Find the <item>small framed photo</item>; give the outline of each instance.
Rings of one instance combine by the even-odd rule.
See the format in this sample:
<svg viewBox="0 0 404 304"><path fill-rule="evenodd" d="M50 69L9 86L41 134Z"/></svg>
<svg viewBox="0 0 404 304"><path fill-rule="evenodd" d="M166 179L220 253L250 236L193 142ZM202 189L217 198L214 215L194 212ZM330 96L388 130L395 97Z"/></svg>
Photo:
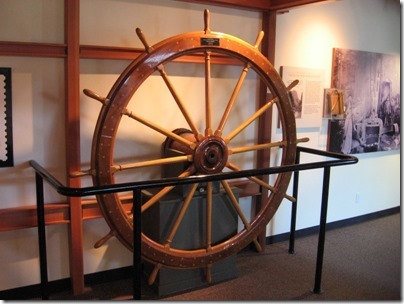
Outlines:
<svg viewBox="0 0 404 304"><path fill-rule="evenodd" d="M11 80L11 68L0 68L0 167L11 167L14 165L13 150L12 120Z"/></svg>
<svg viewBox="0 0 404 304"><path fill-rule="evenodd" d="M334 88L325 88L324 91L323 118L344 118L345 110L344 98L344 94L343 90Z"/></svg>

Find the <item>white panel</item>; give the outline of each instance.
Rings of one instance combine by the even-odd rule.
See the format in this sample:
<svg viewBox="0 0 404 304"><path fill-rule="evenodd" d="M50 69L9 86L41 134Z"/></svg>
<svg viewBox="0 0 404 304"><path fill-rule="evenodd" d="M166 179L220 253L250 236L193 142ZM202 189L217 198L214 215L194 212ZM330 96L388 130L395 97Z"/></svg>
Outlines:
<svg viewBox="0 0 404 304"><path fill-rule="evenodd" d="M338 1L295 9L277 17L276 50L275 64L278 69L282 66L291 66L311 68L320 68L325 70L326 84L331 82L332 48L343 48L383 53L400 54L400 26L400 7L398 1L358 0ZM356 155L359 159L359 164L332 169L331 174L328 222L349 218L398 206L400 202L400 162L399 151L393 152L380 152ZM297 229L311 227L319 224L322 183L322 171L303 172L300 178ZM298 137L310 137L310 142L302 145L325 150L327 139L327 122L324 118L321 128L303 129L298 129ZM285 225L277 224L271 230L270 234L278 234L290 230ZM278 212L272 222L282 223L283 216ZM304 156L302 162L317 160L310 157ZM279 131L274 128L274 141L279 135ZM359 203L354 203L359 192Z"/></svg>
<svg viewBox="0 0 404 304"><path fill-rule="evenodd" d="M37 0L33 1L19 0L8 1L6 0L0 0L0 41L13 41L51 43L64 43L64 0Z"/></svg>

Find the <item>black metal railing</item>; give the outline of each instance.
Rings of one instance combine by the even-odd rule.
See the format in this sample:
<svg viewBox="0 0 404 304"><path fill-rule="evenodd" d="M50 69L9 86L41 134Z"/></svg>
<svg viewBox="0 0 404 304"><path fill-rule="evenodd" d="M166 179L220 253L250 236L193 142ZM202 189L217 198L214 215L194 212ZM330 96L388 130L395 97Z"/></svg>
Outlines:
<svg viewBox="0 0 404 304"><path fill-rule="evenodd" d="M69 197L82 197L94 195L132 191L134 201L141 201L141 191L150 188L182 185L186 184L235 179L256 176L262 176L288 172L294 172L293 196L297 199L299 178L299 171L324 168L318 247L315 282L313 292L321 293L321 279L325 238L330 173L331 167L355 164L359 161L356 157L304 147L297 147L296 162L292 165L228 172L209 175L202 175L179 178L167 178L154 180L77 188L65 186L34 160L30 160L30 165L35 169L36 183L39 251L42 299L49 299L48 284L48 275L46 249L44 196L43 185L44 180L48 183L60 194ZM133 251L133 299L141 299L141 255L140 251L141 241L141 204L134 204L133 209L134 218L138 219L133 229L134 248L139 248ZM296 226L297 204L292 204L291 227L289 245L289 253L294 253L295 230ZM302 152L333 159L300 164L300 156Z"/></svg>

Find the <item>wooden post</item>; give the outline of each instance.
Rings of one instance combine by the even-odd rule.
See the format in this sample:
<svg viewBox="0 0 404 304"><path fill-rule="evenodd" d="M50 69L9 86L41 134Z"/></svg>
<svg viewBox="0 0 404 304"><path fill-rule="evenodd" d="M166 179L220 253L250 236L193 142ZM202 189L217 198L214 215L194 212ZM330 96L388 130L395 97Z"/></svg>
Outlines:
<svg viewBox="0 0 404 304"><path fill-rule="evenodd" d="M65 0L65 38L66 48L65 71L65 88L66 92L65 109L65 132L67 183L68 187L80 187L81 183L79 178L71 178L69 172L80 170L80 126L79 87L80 61L79 20L79 12L80 0ZM70 266L70 274L73 293L76 295L84 292L83 257L83 232L81 198L68 198L68 202L70 206L70 228L69 232Z"/></svg>
<svg viewBox="0 0 404 304"><path fill-rule="evenodd" d="M269 61L273 64L275 55L275 45L276 23L276 11L264 11L262 14L262 29L265 33L262 44L261 49L262 54L267 57ZM259 142L268 142L271 140L272 126L272 107L265 114L261 116L259 120L258 137ZM257 167L268 167L270 164L270 152L269 148L264 150L258 151L257 163ZM261 82L259 92L259 101L258 108L262 107L267 101L267 87ZM268 196L268 189L262 188L260 199L256 203L256 208L259 210ZM263 231L258 237L258 241L261 246L265 252L266 236L266 231ZM261 178L267 183L269 179L267 176Z"/></svg>

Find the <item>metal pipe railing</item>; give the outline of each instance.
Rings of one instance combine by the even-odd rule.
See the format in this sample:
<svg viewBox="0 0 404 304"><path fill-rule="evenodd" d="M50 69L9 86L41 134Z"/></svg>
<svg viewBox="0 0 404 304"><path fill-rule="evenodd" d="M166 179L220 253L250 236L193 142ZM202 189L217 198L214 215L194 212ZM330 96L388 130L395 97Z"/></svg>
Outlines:
<svg viewBox="0 0 404 304"><path fill-rule="evenodd" d="M321 293L321 278L324 248L329 187L330 171L331 167L355 164L359 161L356 157L304 147L297 147L296 163L291 165L245 170L234 172L227 172L209 175L192 176L181 178L177 177L117 184L76 188L65 186L44 168L34 160L30 160L30 164L36 172L38 224L41 284L42 299L48 299L49 296L48 287L45 228L44 199L43 192L43 180L50 184L59 194L70 197L81 197L94 195L132 191L134 200L141 195L141 190L150 188L172 186L212 181L216 181L275 174L289 172L294 172L294 185L293 194L297 199L298 187L298 177L300 171L324 168L324 173L320 225L316 270L315 285L313 291L315 293ZM141 262L140 250L134 250L133 257L134 271L133 294L134 299L141 299L141 269L139 266ZM292 208L290 245L289 250L290 254L294 252L295 225L296 221L297 204L295 202ZM300 156L301 152L334 159L328 160L300 164ZM140 216L141 212L134 210L139 219L134 227L134 244L139 245L135 248L140 248L141 236L141 225Z"/></svg>
<svg viewBox="0 0 404 304"><path fill-rule="evenodd" d="M156 180L150 180L99 186L94 186L78 188L69 187L65 186L52 175L44 168L33 159L28 163L35 169L36 173L40 174L59 194L71 197L81 197L100 194L114 193L128 191L132 191L135 189L145 189L158 187L175 186L180 185L232 179L275 174L279 173L292 172L353 164L358 162L358 158L348 155L334 153L302 147L297 147L298 152L304 152L321 156L336 158L332 160L282 166L263 168L244 170L233 172L227 172L208 175L202 175L177 178L179 177L164 178Z"/></svg>

